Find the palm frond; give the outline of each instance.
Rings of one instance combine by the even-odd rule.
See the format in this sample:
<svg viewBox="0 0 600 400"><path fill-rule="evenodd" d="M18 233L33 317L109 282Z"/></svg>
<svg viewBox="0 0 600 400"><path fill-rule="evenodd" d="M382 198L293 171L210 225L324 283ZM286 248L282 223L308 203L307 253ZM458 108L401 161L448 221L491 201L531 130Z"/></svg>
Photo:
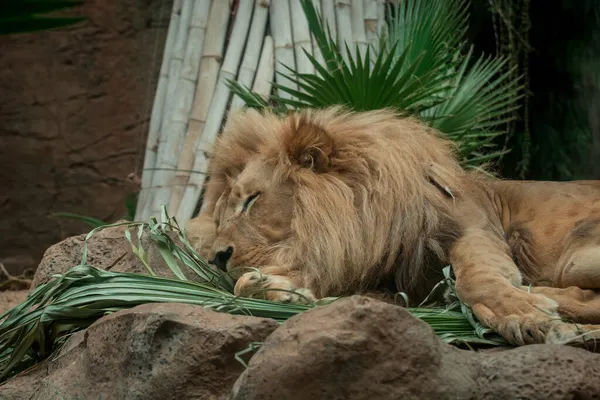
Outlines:
<svg viewBox="0 0 600 400"><path fill-rule="evenodd" d="M51 217L77 220L82 222L93 228L99 227L107 224L107 222L94 217L78 214L76 213L62 212L51 213Z"/></svg>
<svg viewBox="0 0 600 400"><path fill-rule="evenodd" d="M83 18L75 17L50 17L46 15L49 13L81 5L83 1L55 0L21 0L17 1L3 1L0 5L0 35L23 33L58 28L74 24L83 20Z"/></svg>
<svg viewBox="0 0 600 400"><path fill-rule="evenodd" d="M369 46L365 55L358 51L350 52L347 44L337 42L310 0L301 0L302 5L310 30L323 57L322 63L306 53L315 70L316 74L302 74L288 67L285 76L294 86L273 84L276 93L265 99L233 81L229 82L232 92L243 99L248 107L259 108L271 107L278 112L301 108L322 108L334 105L343 105L355 111L365 111L392 107L401 114L416 115L457 143L462 163L466 168L479 167L481 163L497 159L509 150L494 150L497 137L506 133L500 128L509 121L522 95L519 77L515 78L512 71L502 72L507 60L500 58L481 57L474 61L471 47L465 55L469 2L465 0L454 2L443 0L411 0L396 2L391 8L389 35L381 40L379 47ZM356 54L345 58L339 50L344 45L348 54Z"/></svg>
<svg viewBox="0 0 600 400"><path fill-rule="evenodd" d="M275 94L267 100L234 82L229 80L229 85L234 94L242 98L250 108L264 108L276 103L281 111L306 107L319 108L334 105L344 105L356 111L362 111L392 107L401 112L416 113L434 106L443 100L438 95L447 85L448 77L438 71L445 67L445 59L436 60L435 66L431 65L430 58L425 51L418 55L411 54L412 47L408 45L404 48L392 43L384 52L370 46L364 55L357 49L355 59L351 57L347 61L338 50L340 46L345 46L351 55L347 43L338 43L333 37L328 27L322 23L322 19L310 0L302 0L302 6L311 31L324 59L322 64L306 51L305 53L317 72L316 74L302 74L290 68L284 76L295 85L291 87L277 84L272 85L278 92L292 95L292 99Z"/></svg>

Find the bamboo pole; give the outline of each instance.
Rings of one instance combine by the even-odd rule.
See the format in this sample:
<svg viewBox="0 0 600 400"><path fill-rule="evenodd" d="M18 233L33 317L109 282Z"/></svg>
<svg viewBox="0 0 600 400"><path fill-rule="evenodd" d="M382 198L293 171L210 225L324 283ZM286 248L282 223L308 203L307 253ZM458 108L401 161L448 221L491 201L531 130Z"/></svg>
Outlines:
<svg viewBox="0 0 600 400"><path fill-rule="evenodd" d="M354 52L358 49L359 54L355 54L355 56L364 56L366 53L367 44L365 28L364 15L364 4L363 0L352 0L351 12L352 28L352 45L349 44Z"/></svg>
<svg viewBox="0 0 600 400"><path fill-rule="evenodd" d="M274 72L274 44L271 36L266 36L264 42L258 67L252 90L261 95L266 96L270 94ZM195 173L190 176L188 185L186 185L184 195L178 213L177 219L181 224L185 224L193 215L197 203L201 194L206 176L205 174ZM197 151L192 169L195 171L207 171L208 167L210 150L212 152L212 147L205 146L206 142L200 142Z"/></svg>
<svg viewBox="0 0 600 400"><path fill-rule="evenodd" d="M174 167L187 171L178 171L179 176L177 180L181 185L185 185L182 173L189 173L194 161L195 145L204 129L204 122L215 88L220 67L230 13L230 6L228 2L219 0L214 0L210 9L206 31L202 56L200 63L197 83L194 94L194 99L187 123L187 132L180 153L179 161ZM159 207L163 204L169 204L171 190L167 187L169 196L164 195L154 200L154 205Z"/></svg>
<svg viewBox="0 0 600 400"><path fill-rule="evenodd" d="M303 74L310 74L314 73L314 67L305 53L306 50L311 55L313 54L311 36L309 29L308 22L305 16L300 0L290 0L290 7L292 27L294 53L295 55L296 71Z"/></svg>
<svg viewBox="0 0 600 400"><path fill-rule="evenodd" d="M264 39L266 26L269 10L270 0L262 0L255 3L250 31L243 59L238 74L237 82L241 85L250 88L254 81L259 61L262 46ZM233 96L229 113L234 112L244 107L244 102L239 96Z"/></svg>
<svg viewBox="0 0 600 400"><path fill-rule="evenodd" d="M159 141L160 128L164 111L164 107L168 82L169 70L169 62L171 58L172 50L179 22L179 15L182 4L182 0L174 0L172 7L169 26L163 52L163 56L152 109L147 140L142 175L142 180L141 189L136 208L136 220L144 220L149 217L144 213L147 208L147 203L151 201L152 187L152 180L157 157Z"/></svg>
<svg viewBox="0 0 600 400"><path fill-rule="evenodd" d="M270 94L274 71L274 46L272 38L266 35L257 72L252 90L259 94L266 96ZM177 218L180 223L185 224L192 217L206 178L206 174L195 174L190 175L188 184L185 189L184 195L179 209ZM209 159L208 158L212 147L206 147L204 143L199 143L200 148L197 151L193 166L193 171L207 171Z"/></svg>
<svg viewBox="0 0 600 400"><path fill-rule="evenodd" d="M199 121L204 124L204 128L196 144L196 157L202 157L209 152L220 130L230 96L230 91L226 81L235 79L239 67L242 54L247 38L255 0L239 0L236 16L233 24L233 28L222 65L219 74L217 83L207 112L199 115ZM188 220L178 212L181 205L182 211L195 208L198 198L194 199L189 196L186 200L190 205L182 202L185 190L185 186L188 182L191 174L187 171L194 166L190 159L182 157L178 166L177 181L173 188L169 208L170 215L175 215L178 220L185 224ZM201 170L197 172L206 174L208 170Z"/></svg>
<svg viewBox="0 0 600 400"><path fill-rule="evenodd" d="M353 40L351 8L352 9L350 0L335 0L337 32L338 45L340 53L347 62L349 58L354 56L354 49L352 45ZM350 49L350 54L347 54L346 43Z"/></svg>
<svg viewBox="0 0 600 400"><path fill-rule="evenodd" d="M378 29L378 12L379 0L365 0L364 15L364 28L365 26L366 39L369 45L377 49Z"/></svg>
<svg viewBox="0 0 600 400"><path fill-rule="evenodd" d="M194 3L194 0L183 0L179 24L169 68L169 82L167 88L165 111L161 128L156 165L157 169L153 175L152 182L152 199L147 204L145 215L154 216L160 215L160 204L167 204L170 196L170 188L175 174L174 169L176 165L185 130L178 129L177 124L173 124L174 103L182 94L177 92L179 79L188 37Z"/></svg>
<svg viewBox="0 0 600 400"><path fill-rule="evenodd" d="M274 41L271 35L267 35L264 39L264 43L262 49L258 67L252 90L267 99L271 93L273 80L275 71L274 46Z"/></svg>
<svg viewBox="0 0 600 400"><path fill-rule="evenodd" d="M313 55L317 62L319 62L323 66L324 62L323 56L317 43L315 37L311 33L311 40L313 52ZM314 6L316 10L321 17L321 23L325 22L325 19L322 12L321 1L322 0L312 0Z"/></svg>
<svg viewBox="0 0 600 400"><path fill-rule="evenodd" d="M179 147L170 146L177 151L178 159L168 167L175 170L181 165L189 165L194 156L194 144L204 128L204 124L200 122L201 116L206 113L212 97L217 80L222 57L230 11L228 2L217 0L212 2L209 15L202 57L199 72L197 85L194 94L194 102L187 123L187 134ZM152 205L152 214L160 212L160 207L164 204L168 206L173 188L165 184L156 191ZM176 175L173 171L170 176L174 185Z"/></svg>
<svg viewBox="0 0 600 400"><path fill-rule="evenodd" d="M337 36L337 29L335 5L335 0L322 0L322 7L323 19L326 25L328 25L334 40Z"/></svg>
<svg viewBox="0 0 600 400"><path fill-rule="evenodd" d="M272 36L274 41L275 61L275 69L278 73L275 78L277 84L296 89L297 87L294 82L280 74L289 74L289 72L283 65L293 70L296 68L293 45L290 12L290 5L289 0L277 0L272 3L270 9L270 25ZM283 98L291 98L294 97L284 92L279 92L278 95Z"/></svg>
<svg viewBox="0 0 600 400"><path fill-rule="evenodd" d="M186 131L190 114L192 108L199 72L200 61L203 53L206 32L211 4L211 0L194 0L194 6L185 53L176 91L177 95L173 102L173 109L171 113L171 123L168 133L176 139L177 148L174 160L177 166L177 170L171 172L169 190L161 191L161 195L154 205L159 207L167 201L167 193L171 199L186 182L179 177L179 156L185 143Z"/></svg>
<svg viewBox="0 0 600 400"><path fill-rule="evenodd" d="M386 0L378 0L378 35L387 35L388 27L385 17L386 5Z"/></svg>
<svg viewBox="0 0 600 400"><path fill-rule="evenodd" d="M194 4L194 0L183 0L183 4L181 10L181 14L176 39L173 48L173 53L170 61L169 72L169 80L167 90L167 98L169 102L166 106L165 111L163 128L168 132L170 127L171 115L173 111L173 101L177 96L176 92L186 47Z"/></svg>

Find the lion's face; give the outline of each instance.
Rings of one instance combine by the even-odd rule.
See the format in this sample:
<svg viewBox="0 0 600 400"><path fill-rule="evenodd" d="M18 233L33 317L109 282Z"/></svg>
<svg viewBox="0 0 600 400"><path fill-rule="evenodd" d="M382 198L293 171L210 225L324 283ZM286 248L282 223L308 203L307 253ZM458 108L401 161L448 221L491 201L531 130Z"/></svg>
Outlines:
<svg viewBox="0 0 600 400"><path fill-rule="evenodd" d="M249 162L241 173L229 181L228 187L217 201L214 214L214 219L216 226L216 236L208 257L210 262L223 270L231 271L234 277L244 272L240 267L257 267L271 264L271 258L276 246L290 237L293 208L293 192L291 182L281 181L274 179L272 167L258 158Z"/></svg>

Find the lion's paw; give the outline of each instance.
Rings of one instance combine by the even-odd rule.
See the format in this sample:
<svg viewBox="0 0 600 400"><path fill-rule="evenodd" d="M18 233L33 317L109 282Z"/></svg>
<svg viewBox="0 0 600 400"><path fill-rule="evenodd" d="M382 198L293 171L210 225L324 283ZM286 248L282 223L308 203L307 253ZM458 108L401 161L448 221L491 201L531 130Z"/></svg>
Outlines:
<svg viewBox="0 0 600 400"><path fill-rule="evenodd" d="M309 304L317 300L316 296L308 288L297 288L290 279L284 276L264 274L259 271L253 271L243 274L238 280L234 289L234 294L241 297L258 298L284 303L299 304Z"/></svg>
<svg viewBox="0 0 600 400"><path fill-rule="evenodd" d="M314 303L317 299L310 289L304 288L294 289L293 293L281 292L278 300L273 301L278 301L283 303L300 304L309 304Z"/></svg>
<svg viewBox="0 0 600 400"><path fill-rule="evenodd" d="M547 344L560 344L581 345L590 342L597 343L600 338L600 326L596 325L578 324L563 322L557 322L552 325L547 334L545 342Z"/></svg>
<svg viewBox="0 0 600 400"><path fill-rule="evenodd" d="M495 330L511 344L518 345L541 343L545 343L550 330L561 320L557 312L557 303L547 297L528 293L515 289L512 293L507 293L499 299L487 299L486 304L479 303L472 306L473 312L481 322Z"/></svg>

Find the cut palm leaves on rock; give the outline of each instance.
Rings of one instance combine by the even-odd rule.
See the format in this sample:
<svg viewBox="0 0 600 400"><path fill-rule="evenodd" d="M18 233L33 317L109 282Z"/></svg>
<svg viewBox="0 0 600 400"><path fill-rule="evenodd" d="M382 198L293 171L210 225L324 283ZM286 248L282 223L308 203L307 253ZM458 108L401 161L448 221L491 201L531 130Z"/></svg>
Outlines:
<svg viewBox="0 0 600 400"><path fill-rule="evenodd" d="M174 218L168 216L163 207L162 222L152 219L149 223L135 222L123 222L96 228L87 235L84 244L81 263L62 275L56 275L33 290L24 302L0 316L0 382L34 363L47 357L61 345L70 334L87 327L105 315L142 304L175 302L199 305L220 312L249 315L274 319L281 322L308 309L330 303L337 298L328 298L309 305L284 304L259 299L243 298L233 295L233 283L229 276L208 266L193 249ZM447 307L408 307L410 312L430 325L441 338L448 343L467 344L502 345L506 344L502 338L477 322L468 308L458 301ZM109 226L123 226L127 226L126 235L132 246L132 250L147 268L149 274L118 273L101 270L89 265L87 259L87 242L96 232ZM148 232L175 278L159 277L148 263L148 253L140 244L143 232ZM447 285L453 293L453 281L449 267L445 269L446 279L439 285ZM174 232L183 244L179 246L171 237ZM192 281L186 276L194 276Z"/></svg>

